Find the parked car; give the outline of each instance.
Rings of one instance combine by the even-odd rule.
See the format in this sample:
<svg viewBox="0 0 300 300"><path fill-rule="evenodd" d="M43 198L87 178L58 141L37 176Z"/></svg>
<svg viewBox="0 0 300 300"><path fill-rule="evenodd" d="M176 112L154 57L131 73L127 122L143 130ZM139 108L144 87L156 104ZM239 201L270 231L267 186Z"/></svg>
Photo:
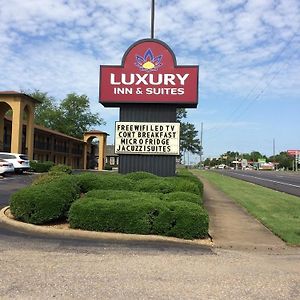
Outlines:
<svg viewBox="0 0 300 300"><path fill-rule="evenodd" d="M14 168L13 164L8 162L3 159L0 159L0 175L4 174L5 173L9 173L14 172Z"/></svg>
<svg viewBox="0 0 300 300"><path fill-rule="evenodd" d="M14 169L16 173L22 173L22 172L30 169L30 162L28 158L25 154L21 154L4 152L0 152L0 159L2 159L8 162L13 164Z"/></svg>

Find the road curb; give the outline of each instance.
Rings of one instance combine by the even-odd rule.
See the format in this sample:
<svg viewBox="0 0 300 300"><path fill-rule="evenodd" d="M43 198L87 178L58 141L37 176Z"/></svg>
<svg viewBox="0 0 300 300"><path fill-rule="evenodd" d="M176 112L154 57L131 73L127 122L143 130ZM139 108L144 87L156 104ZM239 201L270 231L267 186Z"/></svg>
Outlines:
<svg viewBox="0 0 300 300"><path fill-rule="evenodd" d="M160 244L164 243L168 243L176 245L200 247L210 249L214 246L210 239L196 240L185 240L177 238L152 235L125 234L121 233L100 232L80 230L67 228L69 229L56 228L52 226L44 225L35 225L22 222L16 220L9 216L10 211L8 206L7 206L0 210L0 223L4 224L12 229L16 229L20 231L29 233L40 234L50 237L74 239L99 240L114 242L139 242L143 243L147 242L152 244L155 243Z"/></svg>

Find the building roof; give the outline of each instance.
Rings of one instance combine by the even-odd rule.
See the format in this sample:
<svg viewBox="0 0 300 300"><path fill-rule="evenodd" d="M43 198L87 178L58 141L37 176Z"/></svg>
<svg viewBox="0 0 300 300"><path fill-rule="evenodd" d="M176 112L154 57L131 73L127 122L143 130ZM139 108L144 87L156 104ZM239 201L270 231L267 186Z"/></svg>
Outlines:
<svg viewBox="0 0 300 300"><path fill-rule="evenodd" d="M37 103L41 103L41 101L30 96L24 93L22 93L14 91L0 91L0 97L1 95L10 96L19 96L24 97L28 99Z"/></svg>
<svg viewBox="0 0 300 300"><path fill-rule="evenodd" d="M34 124L34 128L45 132L50 134L50 133L63 137L74 140L78 141L82 143L86 143L81 139L79 139L65 134L51 129L47 128L43 126ZM11 117L7 116L3 117L10 122L12 121ZM23 124L26 125L28 125L27 124L26 120L23 120Z"/></svg>
<svg viewBox="0 0 300 300"><path fill-rule="evenodd" d="M106 156L117 156L119 155L115 153L114 149L114 145L106 145Z"/></svg>
<svg viewBox="0 0 300 300"><path fill-rule="evenodd" d="M83 140L70 136L54 130L46 128L46 127L38 125L34 125L34 128L38 129L45 132L50 133L63 137L74 140L84 143L86 143ZM26 122L25 123L26 125Z"/></svg>
<svg viewBox="0 0 300 300"><path fill-rule="evenodd" d="M101 131L93 130L91 131L86 132L83 134L101 134L110 135L108 133Z"/></svg>

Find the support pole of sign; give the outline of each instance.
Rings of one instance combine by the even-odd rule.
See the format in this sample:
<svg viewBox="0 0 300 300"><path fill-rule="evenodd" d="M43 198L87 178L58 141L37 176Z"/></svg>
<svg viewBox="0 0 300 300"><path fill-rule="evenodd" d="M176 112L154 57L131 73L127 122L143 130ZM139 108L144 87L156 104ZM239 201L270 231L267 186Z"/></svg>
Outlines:
<svg viewBox="0 0 300 300"><path fill-rule="evenodd" d="M151 7L151 39L154 39L154 26L155 10L155 0L152 0Z"/></svg>

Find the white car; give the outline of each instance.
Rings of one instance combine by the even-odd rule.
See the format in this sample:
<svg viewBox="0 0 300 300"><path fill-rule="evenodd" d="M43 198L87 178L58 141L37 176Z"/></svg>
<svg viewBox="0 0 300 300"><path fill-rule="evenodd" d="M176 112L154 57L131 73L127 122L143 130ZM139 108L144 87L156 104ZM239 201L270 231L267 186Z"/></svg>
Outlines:
<svg viewBox="0 0 300 300"><path fill-rule="evenodd" d="M30 162L28 158L25 154L21 154L4 152L0 152L0 159L2 159L8 162L13 164L14 169L16 173L22 173L22 172L30 169Z"/></svg>
<svg viewBox="0 0 300 300"><path fill-rule="evenodd" d="M8 162L3 159L0 159L0 175L4 174L5 173L9 173L14 172L14 168L13 164Z"/></svg>

